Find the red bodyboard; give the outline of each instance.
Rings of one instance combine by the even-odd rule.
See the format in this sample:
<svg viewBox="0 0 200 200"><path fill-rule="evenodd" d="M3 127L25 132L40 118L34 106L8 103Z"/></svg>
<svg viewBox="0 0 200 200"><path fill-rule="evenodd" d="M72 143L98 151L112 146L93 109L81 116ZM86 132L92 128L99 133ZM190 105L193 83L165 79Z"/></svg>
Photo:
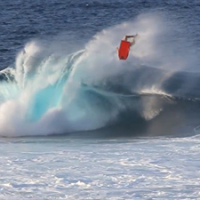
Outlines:
<svg viewBox="0 0 200 200"><path fill-rule="evenodd" d="M121 59L126 60L129 54L130 44L130 42L122 40L120 46L119 51L118 49L118 53L119 59Z"/></svg>

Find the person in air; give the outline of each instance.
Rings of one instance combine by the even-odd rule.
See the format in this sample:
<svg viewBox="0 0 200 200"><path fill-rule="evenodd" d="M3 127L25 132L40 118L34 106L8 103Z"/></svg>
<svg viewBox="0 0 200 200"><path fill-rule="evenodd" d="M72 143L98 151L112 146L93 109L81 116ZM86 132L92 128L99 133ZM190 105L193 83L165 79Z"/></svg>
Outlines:
<svg viewBox="0 0 200 200"><path fill-rule="evenodd" d="M138 34L134 35L126 35L121 41L120 47L118 48L117 49L118 55L120 60L126 60L128 57L129 51L131 46L133 46L135 44L136 38L138 35ZM132 38L131 39L131 40L128 39Z"/></svg>

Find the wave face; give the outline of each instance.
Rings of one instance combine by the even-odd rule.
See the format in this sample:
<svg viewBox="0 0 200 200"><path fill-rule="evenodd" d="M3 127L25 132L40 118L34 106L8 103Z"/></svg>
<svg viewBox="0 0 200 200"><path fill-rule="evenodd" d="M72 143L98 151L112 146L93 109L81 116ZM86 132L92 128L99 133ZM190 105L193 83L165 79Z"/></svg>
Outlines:
<svg viewBox="0 0 200 200"><path fill-rule="evenodd" d="M8 137L39 135L60 134L97 130L105 134L119 133L122 137L127 134L139 135L143 134L148 135L153 135L175 133L188 133L186 127L190 127L189 131L193 130L197 131L200 105L199 102L200 94L199 90L200 80L200 74L188 71L186 67L192 57L188 52L186 56L181 51L175 55L169 54L170 50L175 48L175 42L172 46L166 45L164 51L161 43L162 37L166 31L160 17L148 14L139 16L134 22L127 22L105 30L99 33L86 45L84 49L68 54L58 52L50 44L47 48L42 42L34 41L27 44L21 52L17 55L16 60L15 67L9 67L1 71L0 77L1 81L0 88L0 135ZM139 38L135 45L132 49L128 60L124 62L118 60L115 50L122 36L126 34L134 34L139 32ZM193 60L193 65L197 62Z"/></svg>

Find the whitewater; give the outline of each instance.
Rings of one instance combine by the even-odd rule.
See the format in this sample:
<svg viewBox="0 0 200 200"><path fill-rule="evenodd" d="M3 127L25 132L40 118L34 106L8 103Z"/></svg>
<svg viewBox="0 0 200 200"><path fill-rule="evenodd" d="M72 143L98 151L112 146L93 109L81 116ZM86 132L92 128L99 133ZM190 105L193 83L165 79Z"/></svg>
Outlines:
<svg viewBox="0 0 200 200"><path fill-rule="evenodd" d="M200 140L198 136L186 138L156 138L152 139L148 138L144 139L125 138L120 140L116 138L112 139L105 138L96 140L90 139L85 140L79 139L71 139L64 137L29 138L6 140L2 141L0 149L1 153L0 162L4 167L0 170L1 179L0 186L1 190L0 199L94 199L110 199L114 200L123 199L134 199L139 200L146 199L199 199L199 156Z"/></svg>

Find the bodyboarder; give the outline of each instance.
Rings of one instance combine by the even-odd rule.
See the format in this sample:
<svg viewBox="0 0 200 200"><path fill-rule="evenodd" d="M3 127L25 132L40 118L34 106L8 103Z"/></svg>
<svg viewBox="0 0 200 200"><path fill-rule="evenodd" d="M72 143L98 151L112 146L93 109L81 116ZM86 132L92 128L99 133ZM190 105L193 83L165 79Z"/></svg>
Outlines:
<svg viewBox="0 0 200 200"><path fill-rule="evenodd" d="M135 44L135 40L138 35L138 34L134 35L126 35L121 41L120 47L118 48L117 49L118 55L120 60L126 60L128 58L130 47ZM129 40L129 38L132 38L132 40Z"/></svg>

